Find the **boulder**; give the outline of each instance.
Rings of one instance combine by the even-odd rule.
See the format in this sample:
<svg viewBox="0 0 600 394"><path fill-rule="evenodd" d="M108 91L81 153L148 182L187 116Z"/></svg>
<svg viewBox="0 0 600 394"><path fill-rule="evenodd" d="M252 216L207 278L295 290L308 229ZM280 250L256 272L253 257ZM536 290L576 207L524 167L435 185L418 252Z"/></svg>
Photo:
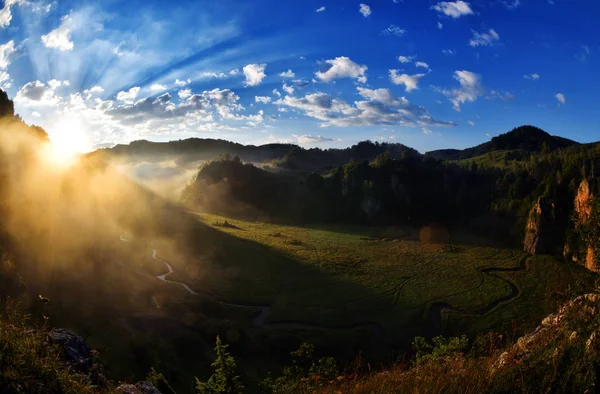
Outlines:
<svg viewBox="0 0 600 394"><path fill-rule="evenodd" d="M117 391L126 394L161 394L161 392L153 385L149 382L145 381L141 381L134 385L132 384L123 384L117 387Z"/></svg>
<svg viewBox="0 0 600 394"><path fill-rule="evenodd" d="M79 371L83 371L87 372L91 366L92 362L91 358L92 354L92 349L83 337L77 335L68 330L59 328L52 331L49 334L51 341L61 346L63 350L63 355L68 365Z"/></svg>
<svg viewBox="0 0 600 394"><path fill-rule="evenodd" d="M546 197L540 197L531 210L528 219L526 227L526 233L524 243L524 251L533 255L542 254L551 254L555 252L557 248L557 225L554 205Z"/></svg>

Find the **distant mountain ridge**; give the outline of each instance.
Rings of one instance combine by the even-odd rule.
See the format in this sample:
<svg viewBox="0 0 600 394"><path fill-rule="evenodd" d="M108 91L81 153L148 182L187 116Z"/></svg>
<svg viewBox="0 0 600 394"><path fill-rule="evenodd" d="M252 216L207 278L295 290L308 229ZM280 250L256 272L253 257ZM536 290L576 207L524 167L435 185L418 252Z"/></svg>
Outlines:
<svg viewBox="0 0 600 394"><path fill-rule="evenodd" d="M219 139L209 139L192 138L188 139L166 142L152 142L144 140L136 141L126 145L119 144L114 147L101 149L88 154L92 156L115 159L159 161L175 157L178 162L183 163L201 160L210 160L218 156L225 154L238 157L245 162L265 162L276 161L276 165L286 168L306 169L319 167L345 164L352 160L361 161L374 159L379 155L386 152L395 157L406 155L421 156L418 151L399 143L384 143L365 141L344 149L335 149L305 148L292 144L282 144L276 143L257 146L253 145L246 145Z"/></svg>
<svg viewBox="0 0 600 394"><path fill-rule="evenodd" d="M474 147L468 148L463 150L451 149L435 150L426 153L426 156L432 157L441 160L458 160L471 158L495 151L522 151L531 153L543 151L545 145L549 151L565 148L575 145L579 145L579 143L559 136L553 136L538 127L527 125L515 128L507 133L492 138L492 140Z"/></svg>
<svg viewBox="0 0 600 394"><path fill-rule="evenodd" d="M188 138L188 139L166 142L152 142L145 140L134 141L129 144L120 144L113 147L101 149L88 154L109 159L121 159L135 161L158 161L175 158L180 164L203 160L209 160L224 154L240 157L244 162L270 162L279 167L291 169L312 169L345 164L352 160L358 161L373 160L380 154L388 153L393 157L400 157L404 155L421 156L416 150L399 143L385 143L362 141L348 148L336 149L305 148L294 144L277 143L261 145L247 145L219 139ZM551 135L538 127L526 125L515 128L509 132L495 137L488 142L464 150L452 149L435 150L425 153L425 157L430 157L440 160L457 160L468 159L498 151L512 151L519 157L525 157L532 153L540 152L545 148L551 151L581 144L565 138Z"/></svg>

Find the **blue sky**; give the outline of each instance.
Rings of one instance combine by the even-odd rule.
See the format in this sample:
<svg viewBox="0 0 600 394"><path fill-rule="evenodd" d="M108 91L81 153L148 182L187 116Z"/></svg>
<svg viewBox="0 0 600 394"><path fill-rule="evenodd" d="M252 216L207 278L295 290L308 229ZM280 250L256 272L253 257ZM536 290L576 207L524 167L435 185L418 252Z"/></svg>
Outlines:
<svg viewBox="0 0 600 394"><path fill-rule="evenodd" d="M27 122L42 125L52 135L74 140L83 151L139 139L162 141L192 137L221 138L247 143L293 142L308 147L344 147L365 139L403 143L422 151L473 146L522 124L535 124L551 133L584 142L600 140L597 92L600 87L598 68L600 2L569 0L501 0L440 2L419 0L307 1L260 0L256 1L121 1L111 0L99 2L8 0L0 12L0 86L14 97L17 111Z"/></svg>

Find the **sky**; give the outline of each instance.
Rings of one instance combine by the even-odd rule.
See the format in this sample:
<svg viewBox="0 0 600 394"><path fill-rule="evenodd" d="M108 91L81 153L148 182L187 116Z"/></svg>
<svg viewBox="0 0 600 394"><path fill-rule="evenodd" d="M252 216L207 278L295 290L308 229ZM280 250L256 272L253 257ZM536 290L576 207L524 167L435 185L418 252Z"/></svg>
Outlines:
<svg viewBox="0 0 600 394"><path fill-rule="evenodd" d="M353 2L349 0L245 0L183 1L143 0L62 1L6 0L0 12L0 87L14 99L17 113L28 123L44 126L52 138L68 139L81 152L136 140L167 141L193 137L226 139L246 144L293 143L308 147L345 147L364 140L402 143L423 152L444 148L467 148L524 124L537 125L550 133L583 142L600 141L599 117L600 0L484 0L480 1L368 0Z"/></svg>

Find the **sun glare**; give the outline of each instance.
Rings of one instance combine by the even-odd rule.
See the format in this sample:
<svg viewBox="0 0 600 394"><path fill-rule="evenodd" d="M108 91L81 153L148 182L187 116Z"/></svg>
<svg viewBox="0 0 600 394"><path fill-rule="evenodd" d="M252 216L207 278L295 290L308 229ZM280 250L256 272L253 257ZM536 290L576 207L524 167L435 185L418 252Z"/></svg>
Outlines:
<svg viewBox="0 0 600 394"><path fill-rule="evenodd" d="M88 143L85 137L85 131L81 122L77 118L69 117L64 119L50 132L49 137L51 142L49 156L52 162L61 166L66 166L70 165L76 161L79 155L87 150Z"/></svg>

